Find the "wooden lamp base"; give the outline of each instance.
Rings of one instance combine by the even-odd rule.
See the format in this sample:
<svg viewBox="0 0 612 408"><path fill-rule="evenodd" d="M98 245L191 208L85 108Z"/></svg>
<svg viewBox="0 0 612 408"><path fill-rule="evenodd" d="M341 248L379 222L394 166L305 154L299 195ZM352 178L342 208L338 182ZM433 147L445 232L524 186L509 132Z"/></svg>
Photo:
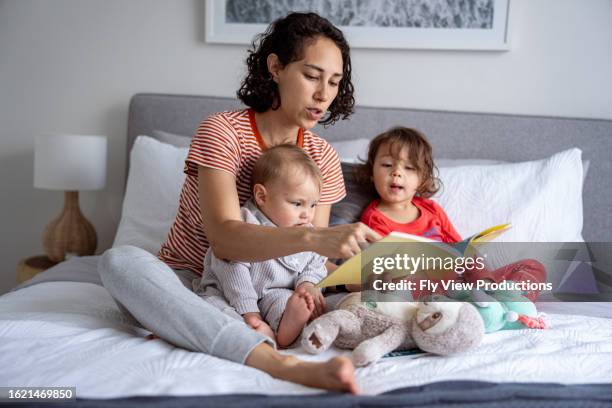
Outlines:
<svg viewBox="0 0 612 408"><path fill-rule="evenodd" d="M56 262L64 261L67 253L73 253L80 256L87 255L93 255L97 245L97 236L94 228L90 222L84 217L79 208L77 191L66 191L63 212L46 227L43 236L43 245L46 253L50 260Z"/></svg>

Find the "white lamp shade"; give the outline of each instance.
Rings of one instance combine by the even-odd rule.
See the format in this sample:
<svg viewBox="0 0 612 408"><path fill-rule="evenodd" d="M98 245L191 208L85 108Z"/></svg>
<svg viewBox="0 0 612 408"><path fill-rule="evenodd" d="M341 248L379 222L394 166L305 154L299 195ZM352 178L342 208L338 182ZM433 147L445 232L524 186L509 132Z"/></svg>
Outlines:
<svg viewBox="0 0 612 408"><path fill-rule="evenodd" d="M51 136L38 136L35 141L34 168L34 187L46 189L70 191L95 190L104 188L106 180L107 142L106 136L80 135L53 135Z"/></svg>

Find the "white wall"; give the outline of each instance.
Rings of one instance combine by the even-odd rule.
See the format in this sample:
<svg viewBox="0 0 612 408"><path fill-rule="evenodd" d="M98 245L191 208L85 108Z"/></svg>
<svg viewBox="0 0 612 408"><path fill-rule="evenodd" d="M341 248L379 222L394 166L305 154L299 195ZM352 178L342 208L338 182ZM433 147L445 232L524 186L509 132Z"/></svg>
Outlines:
<svg viewBox="0 0 612 408"><path fill-rule="evenodd" d="M33 140L36 135L53 132L104 134L109 136L109 164L107 188L103 191L81 194L81 208L98 230L100 251L110 246L119 219L125 170L125 144L128 101L135 92L157 92L233 96L243 72L244 46L207 45L204 41L204 2L192 0L0 0L0 294L14 286L16 264L21 258L42 252L40 238L45 225L60 212L63 199L62 193L33 189L32 184ZM476 52L353 50L353 57L358 104L433 109L612 119L612 88L610 77L612 70L612 0L510 0L511 51L503 53Z"/></svg>

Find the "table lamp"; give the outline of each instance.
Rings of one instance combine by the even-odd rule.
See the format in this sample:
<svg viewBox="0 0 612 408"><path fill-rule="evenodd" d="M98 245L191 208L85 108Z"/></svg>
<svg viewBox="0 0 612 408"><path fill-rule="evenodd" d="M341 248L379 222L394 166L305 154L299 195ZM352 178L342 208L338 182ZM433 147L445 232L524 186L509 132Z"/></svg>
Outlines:
<svg viewBox="0 0 612 408"><path fill-rule="evenodd" d="M38 136L35 141L34 168L34 187L53 190L63 190L65 197L63 212L47 226L43 235L43 246L48 257L51 261L58 262L64 260L67 255L93 255L97 245L97 238L95 230L91 223L81 213L78 202L79 191L88 190L99 190L105 186L106 174L107 141L106 136L80 135L62 135Z"/></svg>

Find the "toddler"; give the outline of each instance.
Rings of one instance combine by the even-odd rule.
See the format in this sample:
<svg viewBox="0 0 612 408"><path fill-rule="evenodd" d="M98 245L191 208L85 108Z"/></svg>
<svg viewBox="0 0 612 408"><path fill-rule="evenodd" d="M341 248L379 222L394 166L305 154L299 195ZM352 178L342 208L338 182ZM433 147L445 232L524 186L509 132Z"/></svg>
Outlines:
<svg viewBox="0 0 612 408"><path fill-rule="evenodd" d="M202 278L194 282L195 289L204 299L228 314L243 320L254 329L271 337L281 347L286 347L293 343L309 320L324 312L325 304L321 291L313 286L328 274L325 266L326 258L312 252L302 252L276 259L250 263L229 261L217 258L210 247L206 253ZM245 222L275 227L307 227L311 226L322 185L322 177L318 167L303 150L296 146L285 144L267 149L255 163L252 174L252 188L253 198L247 201L241 209L241 215ZM236 237L236 239L248 239L248 237Z"/></svg>
<svg viewBox="0 0 612 408"><path fill-rule="evenodd" d="M368 205L362 214L361 221L383 236L395 231L418 235L446 243L456 243L462 240L444 211L437 203L428 199L439 190L439 181L434 174L434 164L431 146L422 133L414 129L402 127L397 127L379 135L370 142L367 160L358 170L358 178L373 185L379 197ZM485 269L475 269L466 271L462 278L468 281L485 280L500 282L504 280L542 282L546 280L546 273L542 264L534 260L528 259L519 261L492 271ZM534 291L525 294L532 302L536 299L538 292ZM416 299L428 293L416 290L413 294Z"/></svg>

